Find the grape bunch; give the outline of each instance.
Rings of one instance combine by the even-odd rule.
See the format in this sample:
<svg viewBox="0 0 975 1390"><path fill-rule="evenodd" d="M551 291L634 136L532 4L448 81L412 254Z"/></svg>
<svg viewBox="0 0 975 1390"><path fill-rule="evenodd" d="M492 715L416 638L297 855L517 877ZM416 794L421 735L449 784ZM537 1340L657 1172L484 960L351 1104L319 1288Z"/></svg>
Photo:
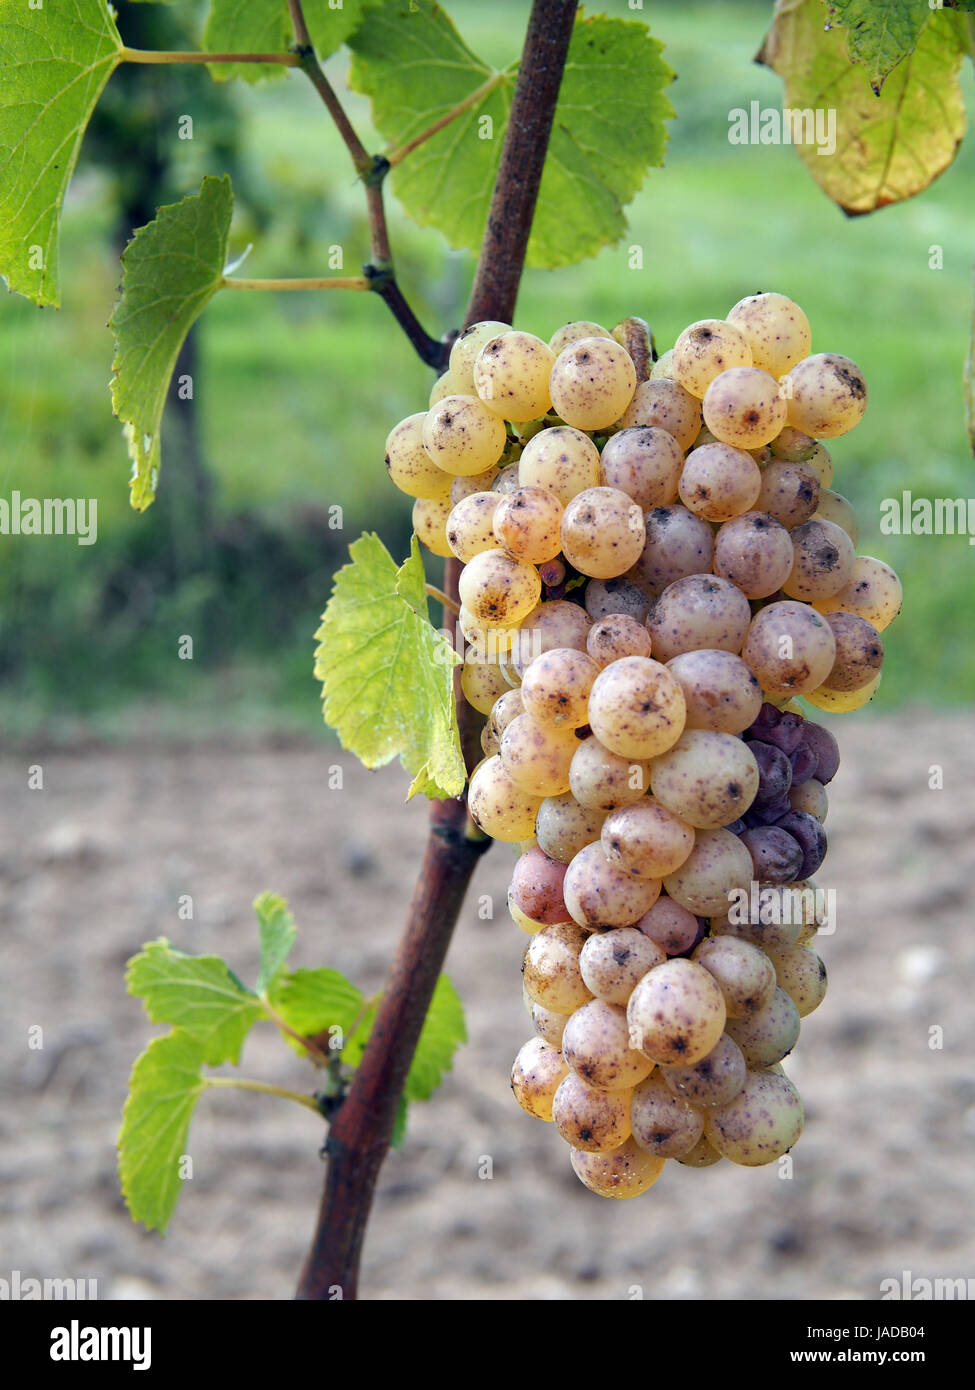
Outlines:
<svg viewBox="0 0 975 1390"><path fill-rule="evenodd" d="M467 645L461 680L465 698L483 716L482 760L470 775L469 813L485 834L518 847L507 901L511 917L531 937L523 958L523 990L535 1034L516 1057L510 1084L526 1112L556 1125L580 1180L598 1195L626 1199L650 1188L670 1157L686 1167L769 1164L792 1148L803 1128L803 1102L780 1064L826 991L826 969L812 944L824 921L823 896L813 878L826 853L827 786L839 767L837 740L795 701L829 712L855 711L880 685L884 630L901 609L901 582L880 559L856 555L857 525L850 501L831 489L834 461L822 442L852 430L864 413L868 391L857 364L835 353L814 354L806 314L784 294L760 293L739 301L723 320L696 321L658 358L644 320L625 319L610 332L592 321L570 322L548 342L500 322L476 323L456 340L426 410L399 422L387 437L386 464L393 482L414 499L413 528L430 551L461 560L459 627Z"/></svg>

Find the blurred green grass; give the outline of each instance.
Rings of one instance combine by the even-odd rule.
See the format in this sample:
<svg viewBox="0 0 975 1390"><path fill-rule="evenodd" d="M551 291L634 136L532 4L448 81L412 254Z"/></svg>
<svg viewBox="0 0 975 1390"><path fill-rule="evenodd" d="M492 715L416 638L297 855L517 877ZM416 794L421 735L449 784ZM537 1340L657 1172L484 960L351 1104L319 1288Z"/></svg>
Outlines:
<svg viewBox="0 0 975 1390"><path fill-rule="evenodd" d="M80 548L67 538L2 538L6 561L0 574L0 654L12 635L19 656L5 672L0 711L11 733L46 724L124 734L150 727L312 727L319 723L317 692L310 675L313 635L342 547L364 527L378 529L394 550L408 535L408 504L384 480L381 446L390 424L424 404L430 380L378 300L359 295L222 295L205 311L198 402L220 519L256 516L285 550L304 510L341 505L345 530L300 545L289 588L270 603L275 575L261 572L261 553L218 594L200 577L161 593L139 575L163 537L152 516L129 511L125 449L108 400L112 340L105 327L120 271L110 245L113 210L105 181L83 171L68 201L62 257L64 294L61 312L39 311L12 296L0 303L0 492L98 498L99 543ZM751 62L771 14L768 4L658 2L644 12L678 74L667 166L653 173L629 210L630 228L622 244L573 269L525 274L517 322L546 337L570 316L611 323L632 312L650 319L661 351L694 318L720 316L743 294L774 287L799 300L812 320L815 350L841 351L858 361L870 382L871 405L858 431L835 442L836 488L855 502L862 526L859 549L894 563L906 583L905 611L891 631L879 709L912 702L958 703L975 695L975 650L956 636L959 615L972 614L971 552L964 537L880 537L880 501L905 489L932 496L968 496L972 466L964 431L960 380L971 321L972 200L975 142L966 140L953 167L922 196L869 217L849 220L824 198L790 148L730 146L727 112L755 100L775 106L782 96L778 78ZM307 87L296 79L236 91L250 175L276 200L277 224L256 241L247 275L321 273L327 247L341 244L349 272L368 254L361 200L342 148ZM473 261L403 220L390 199L400 282L426 325L436 334L459 322ZM513 57L528 5L455 0L449 10L474 49L498 64ZM196 631L216 601L223 635L191 665L175 659L177 636ZM352 96L350 112L378 149L365 103ZM944 269L929 270L930 247L942 247ZM244 218L234 234L241 245L255 234ZM106 608L106 575L123 597ZM965 66L966 100L974 110L971 67ZM642 248L643 269L629 268L634 246ZM634 17L621 3L604 9ZM341 81L346 61L331 63Z"/></svg>

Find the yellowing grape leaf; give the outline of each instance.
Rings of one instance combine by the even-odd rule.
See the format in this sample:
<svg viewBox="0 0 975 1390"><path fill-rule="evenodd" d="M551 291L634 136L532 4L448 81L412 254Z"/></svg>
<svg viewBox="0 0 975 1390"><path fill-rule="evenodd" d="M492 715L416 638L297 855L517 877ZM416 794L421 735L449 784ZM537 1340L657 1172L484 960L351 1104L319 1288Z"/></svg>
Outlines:
<svg viewBox="0 0 975 1390"><path fill-rule="evenodd" d="M287 51L294 39L285 0L211 0L210 12L205 31L203 47L205 51L229 53L279 53ZM364 13L375 0L343 0L337 5L326 0L304 0L302 10L317 53L323 59L336 50L360 24ZM258 64L212 64L209 69L216 80L240 77L251 82L284 75L288 70L281 65Z"/></svg>
<svg viewBox="0 0 975 1390"><path fill-rule="evenodd" d="M797 153L823 191L850 215L869 212L922 191L951 163L965 130L965 111L958 78L964 51L961 16L942 10L931 15L914 48L890 73L879 96L874 93L863 67L850 62L844 29L824 27L822 0L779 0L773 24L757 60L774 69L785 82L784 107L794 112L819 112L823 143L810 140L796 145ZM835 146L828 138L830 121L834 121Z"/></svg>
<svg viewBox="0 0 975 1390"><path fill-rule="evenodd" d="M121 1189L133 1220L164 1232L178 1200L182 1180L181 1167L193 1111L204 1084L201 1071L204 1060L205 1044L180 1028L153 1040L133 1065L118 1144Z"/></svg>
<svg viewBox="0 0 975 1390"><path fill-rule="evenodd" d="M252 1026L263 1015L259 1000L240 982L220 956L189 956L174 948L163 938L147 944L127 965L126 983L129 993L142 999L149 1018L154 1022L176 1025L200 1043L203 1049L202 1060L211 1065L238 1061L243 1043Z"/></svg>
<svg viewBox="0 0 975 1390"><path fill-rule="evenodd" d="M878 4L876 0L826 0L827 23L840 26L846 31L846 40L851 60L863 65L875 92L879 92L886 78L896 65L915 48L919 34L933 12L928 0L888 0Z"/></svg>
<svg viewBox="0 0 975 1390"><path fill-rule="evenodd" d="M122 293L109 322L116 336L111 389L115 413L123 423L131 461L131 505L142 512L154 501L159 472L161 422L173 368L185 336L223 280L233 202L229 177L204 177L199 193L158 209L156 219L137 231L123 253Z"/></svg>
<svg viewBox="0 0 975 1390"><path fill-rule="evenodd" d="M411 217L420 224L437 227L454 247L480 247L517 75L517 62L498 72L473 55L440 5L428 0L386 0L349 40L354 56L349 84L371 97L375 124L392 148L403 146L463 103L469 103L449 124L406 156L393 170L392 187ZM621 238L627 226L623 210L643 182L649 167L663 163L667 121L674 113L665 92L674 75L661 56L662 47L639 21L598 17L577 20L570 45L527 255L527 265L549 267L570 264Z"/></svg>
<svg viewBox="0 0 975 1390"><path fill-rule="evenodd" d="M42 305L60 304L59 243L61 209L87 125L100 94L120 58L121 40L105 0L63 0L34 7L25 0L4 0L0 7L0 270L10 289Z"/></svg>
<svg viewBox="0 0 975 1390"><path fill-rule="evenodd" d="M384 765L397 756L413 777L407 798L422 791L426 796L444 798L460 795L467 780L457 727L452 668L461 661L453 648L429 622L423 565L415 536L410 557L399 570L377 535L366 533L350 546L351 563L337 572L332 593L316 635L315 676L322 682L324 717L344 746L370 769Z"/></svg>

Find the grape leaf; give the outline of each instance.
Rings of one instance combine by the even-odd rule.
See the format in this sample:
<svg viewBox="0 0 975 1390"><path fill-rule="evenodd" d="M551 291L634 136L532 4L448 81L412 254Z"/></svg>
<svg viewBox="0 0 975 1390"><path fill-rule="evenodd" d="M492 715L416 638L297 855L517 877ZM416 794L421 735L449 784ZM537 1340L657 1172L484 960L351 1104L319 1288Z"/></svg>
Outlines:
<svg viewBox="0 0 975 1390"><path fill-rule="evenodd" d="M517 75L517 63L496 72L472 54L441 7L430 0L387 0L349 40L354 55L349 84L371 97L375 124L393 148L403 145L463 103L470 103L449 125L413 150L393 170L393 189L414 221L439 228L453 246L477 250L483 233ZM650 166L662 163L666 141L665 120L674 114L664 90L674 75L661 56L662 47L640 22L599 17L578 20L572 36L527 255L529 266L551 267L570 264L619 239L627 227L622 209L641 185Z"/></svg>
<svg viewBox="0 0 975 1390"><path fill-rule="evenodd" d="M259 995L264 993L287 959L297 935L297 930L286 901L277 895L264 893L255 900L254 909L258 920L261 949L259 973L256 987Z"/></svg>
<svg viewBox="0 0 975 1390"><path fill-rule="evenodd" d="M343 1039L359 1014L364 1001L362 993L338 971L327 968L303 969L281 974L273 982L269 992L269 1000L275 1010L294 1031L308 1038L322 1033L333 1027L340 1028ZM286 1036L286 1040L297 1050L305 1052L295 1040Z"/></svg>
<svg viewBox="0 0 975 1390"><path fill-rule="evenodd" d="M404 1086L404 1096L409 1102L429 1099L442 1082L444 1072L451 1070L453 1056L458 1046L467 1040L465 1019L462 1003L449 977L439 975ZM355 1069L360 1063L376 1017L376 1006L371 1005L342 1055L342 1062Z"/></svg>
<svg viewBox="0 0 975 1390"><path fill-rule="evenodd" d="M376 1002L371 1002L358 1021L354 1033L348 1040L343 1050L341 1058L342 1063L354 1070L360 1063L376 1017L377 1007Z"/></svg>
<svg viewBox="0 0 975 1390"><path fill-rule="evenodd" d="M0 8L0 193L0 271L10 289L43 306L60 304L59 246L60 216L65 194L76 163L84 132L101 92L120 59L121 40L105 0L64 0L41 7L7 0Z"/></svg>
<svg viewBox="0 0 975 1390"><path fill-rule="evenodd" d="M112 386L113 406L123 423L132 464L131 505L144 511L154 500L159 470L161 421L173 367L187 333L221 283L227 256L227 241L233 206L229 177L204 177L199 193L159 208L155 220L137 230L123 253L122 292L109 323L116 336Z"/></svg>
<svg viewBox="0 0 975 1390"><path fill-rule="evenodd" d="M410 556L399 570L376 534L366 533L350 546L351 563L337 572L332 593L316 636L315 677L322 682L324 717L345 747L371 769L384 765L397 756L413 777L406 799L421 791L429 797L448 798L462 793L466 776L457 727L452 668L460 662L458 654L429 621L423 566L415 536Z"/></svg>
<svg viewBox="0 0 975 1390"><path fill-rule="evenodd" d="M293 41L294 35L284 0L212 0L203 45L205 51L231 53L280 53L288 50ZM323 59L330 55L352 34L362 21L364 13L377 0L345 0L337 7L328 0L304 0L303 13L317 53ZM284 75L287 69L280 65L262 64L212 64L209 71L217 81L239 77L251 82Z"/></svg>
<svg viewBox="0 0 975 1390"><path fill-rule="evenodd" d="M933 12L928 0L891 0L879 5L875 0L826 0L827 21L845 29L850 59L864 66L873 89L878 95L886 78L901 60L914 50L919 34Z"/></svg>
<svg viewBox="0 0 975 1390"><path fill-rule="evenodd" d="M449 977L441 974L437 981L426 1018L424 1022L399 1103L391 1142L394 1147L400 1147L406 1130L409 1102L428 1100L442 1082L444 1073L450 1070L457 1047L468 1039L462 1003ZM342 1055L342 1062L354 1069L360 1063L376 1017L376 1008L373 1004L364 1016Z"/></svg>
<svg viewBox="0 0 975 1390"><path fill-rule="evenodd" d="M405 1096L401 1094L398 1102L390 1139L390 1146L395 1149L400 1149L404 1143L408 1122L409 1104Z"/></svg>
<svg viewBox="0 0 975 1390"><path fill-rule="evenodd" d="M201 1073L206 1044L179 1028L153 1040L133 1065L118 1143L121 1190L133 1220L142 1222L149 1228L164 1231L178 1200L181 1182L178 1165L185 1152L189 1127L194 1108L204 1084Z"/></svg>
<svg viewBox="0 0 975 1390"><path fill-rule="evenodd" d="M822 0L779 0L772 27L756 60L776 70L785 83L784 106L792 111L835 112L836 152L820 154L816 142L796 144L797 153L823 191L849 214L867 213L922 192L951 162L965 130L965 113L958 77L964 51L961 16L942 10L932 14L913 51L892 70L879 96L872 91L862 67L849 61L843 30L824 28Z"/></svg>
<svg viewBox="0 0 975 1390"><path fill-rule="evenodd" d="M126 982L129 993L142 999L149 1018L154 1022L176 1025L201 1044L201 1059L209 1065L239 1061L242 1045L252 1026L263 1015L259 1001L236 977L222 958L215 956L189 956L173 948L165 938L147 944L128 964Z"/></svg>
<svg viewBox="0 0 975 1390"><path fill-rule="evenodd" d="M404 1095L410 1101L429 1099L442 1082L444 1073L451 1069L453 1056L458 1046L468 1040L462 1003L449 977L439 975L405 1084Z"/></svg>

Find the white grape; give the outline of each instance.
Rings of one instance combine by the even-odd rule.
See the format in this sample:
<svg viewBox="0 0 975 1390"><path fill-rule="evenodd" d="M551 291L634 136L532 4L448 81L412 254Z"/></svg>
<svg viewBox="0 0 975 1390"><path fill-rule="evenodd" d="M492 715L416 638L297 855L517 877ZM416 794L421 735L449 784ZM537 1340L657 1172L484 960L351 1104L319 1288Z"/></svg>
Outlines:
<svg viewBox="0 0 975 1390"><path fill-rule="evenodd" d="M507 438L504 422L484 405L476 396L462 394L442 398L427 414L422 427L423 445L433 462L450 474L467 475L481 473L498 462L504 450Z"/></svg>
<svg viewBox="0 0 975 1390"><path fill-rule="evenodd" d="M385 444L385 465L391 481L404 493L414 498L441 499L448 494L451 486L450 476L432 460L423 446L422 434L426 411L409 416L400 422L390 431Z"/></svg>
<svg viewBox="0 0 975 1390"><path fill-rule="evenodd" d="M567 561L583 574L602 579L614 578L622 574L636 562L643 550L645 539L645 527L641 508L626 494L611 487L596 487L580 492L566 506L561 519L561 549Z"/></svg>
<svg viewBox="0 0 975 1390"><path fill-rule="evenodd" d="M548 381L557 356L542 340L529 333L512 330L491 338L479 349L474 368L474 386L478 396L491 410L505 420L524 422L536 419L547 412L552 404Z"/></svg>
<svg viewBox="0 0 975 1390"><path fill-rule="evenodd" d="M789 424L817 439L834 437L850 431L860 420L865 412L868 396L866 382L858 366L846 356L826 353L807 357L790 370L784 381Z"/></svg>
<svg viewBox="0 0 975 1390"><path fill-rule="evenodd" d="M741 331L731 323L710 319L692 323L679 335L673 350L673 368L676 379L688 392L700 399L704 397L707 388L715 377L729 368L752 365L753 358L751 348Z"/></svg>
<svg viewBox="0 0 975 1390"><path fill-rule="evenodd" d="M751 348L753 364L778 379L809 354L811 343L811 332L807 317L799 306L782 294L767 292L749 296L739 301L727 315L727 322L739 330Z"/></svg>
<svg viewBox="0 0 975 1390"><path fill-rule="evenodd" d="M665 666L651 658L627 657L612 663L595 678L589 698L589 722L594 734L604 746L621 756L643 760L657 756L675 743L683 731L686 714L684 699L680 686Z"/></svg>
<svg viewBox="0 0 975 1390"><path fill-rule="evenodd" d="M574 341L560 352L551 370L550 384L552 404L559 417L572 427L582 430L595 430L606 428L620 418L632 399L636 383L635 367L626 349L612 339L594 337Z"/></svg>

